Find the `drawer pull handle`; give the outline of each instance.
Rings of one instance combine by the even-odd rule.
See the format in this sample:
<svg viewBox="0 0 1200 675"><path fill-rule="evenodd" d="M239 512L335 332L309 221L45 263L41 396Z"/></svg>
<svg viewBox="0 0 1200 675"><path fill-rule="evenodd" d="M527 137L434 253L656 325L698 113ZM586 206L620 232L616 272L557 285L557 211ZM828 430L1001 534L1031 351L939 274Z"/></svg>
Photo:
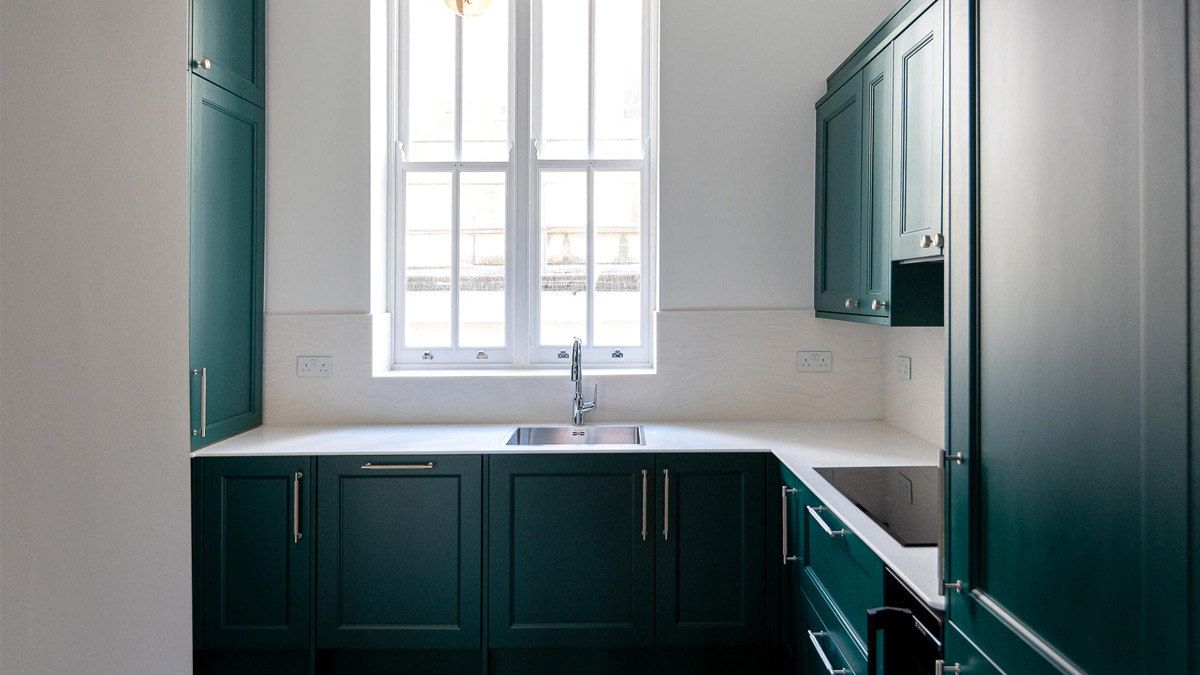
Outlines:
<svg viewBox="0 0 1200 675"><path fill-rule="evenodd" d="M664 483L664 504L663 533L664 541L669 541L669 524L670 520L669 513L669 469L663 469Z"/></svg>
<svg viewBox="0 0 1200 675"><path fill-rule="evenodd" d="M647 509L648 487L648 469L641 470L642 480L642 496L641 519L641 537L644 542L647 538Z"/></svg>
<svg viewBox="0 0 1200 675"><path fill-rule="evenodd" d="M824 667L829 675L847 675L850 673L845 669L835 669L829 659L820 643L819 637L827 637L828 633L824 631L816 632L808 631L808 635L811 642Z"/></svg>
<svg viewBox="0 0 1200 675"><path fill-rule="evenodd" d="M808 505L807 509L812 518L816 521L823 531L830 537L845 537L847 533L846 529L833 530L820 516L819 512L828 510L822 506L813 507Z"/></svg>
<svg viewBox="0 0 1200 675"><path fill-rule="evenodd" d="M789 532L788 519L788 506L787 499L789 494L793 494L797 492L797 488L788 488L785 484L781 488L782 522L782 563L785 567L789 562L793 562L797 560L797 556L788 556L789 548L788 536Z"/></svg>
<svg viewBox="0 0 1200 675"><path fill-rule="evenodd" d="M300 472L295 472L293 482L293 529L292 533L293 537L293 543L299 543L303 536L301 529L301 480L304 475Z"/></svg>
<svg viewBox="0 0 1200 675"><path fill-rule="evenodd" d="M424 464L405 464L383 465L375 465L371 463L364 464L360 469L374 471L397 470L430 470L436 467L432 461Z"/></svg>

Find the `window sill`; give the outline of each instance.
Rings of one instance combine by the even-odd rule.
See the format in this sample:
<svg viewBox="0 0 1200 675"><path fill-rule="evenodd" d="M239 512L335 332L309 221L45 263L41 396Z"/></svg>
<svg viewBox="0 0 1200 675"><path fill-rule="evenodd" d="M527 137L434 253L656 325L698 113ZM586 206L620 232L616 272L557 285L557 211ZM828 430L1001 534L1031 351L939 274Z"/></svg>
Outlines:
<svg viewBox="0 0 1200 675"><path fill-rule="evenodd" d="M502 368L482 369L478 368L446 369L426 369L409 367L378 371L372 375L377 378L400 378L404 379L441 378L537 378L568 379L570 370L564 367L548 368ZM652 376L656 374L656 368L648 367L605 368L584 364L584 378L601 378L617 376Z"/></svg>

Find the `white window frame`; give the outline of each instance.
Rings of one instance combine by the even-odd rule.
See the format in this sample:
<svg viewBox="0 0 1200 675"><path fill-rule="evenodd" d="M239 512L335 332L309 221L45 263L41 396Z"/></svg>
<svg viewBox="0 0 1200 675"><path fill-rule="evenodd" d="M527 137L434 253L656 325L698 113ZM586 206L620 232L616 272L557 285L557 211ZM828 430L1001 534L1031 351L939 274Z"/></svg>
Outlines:
<svg viewBox="0 0 1200 675"><path fill-rule="evenodd" d="M510 0L509 35L509 158L507 162L461 162L462 78L457 76L455 158L452 162L407 162L404 156L404 139L408 138L407 123L401 111L407 94L406 43L402 38L409 26L407 7L412 0L391 0L390 11L389 134L390 138L388 232L388 307L393 319L393 370L475 370L559 368L569 353L569 345L538 345L541 247L540 224L540 172L558 170L587 171L588 192L588 332L582 358L591 368L640 369L653 368L657 295L659 69L658 52L659 0L644 0L643 21L642 96L643 158L639 160L608 160L598 159L546 160L538 158L541 88L541 0ZM459 175L473 171L506 173L506 348L428 348L404 346L404 311L403 183L406 170L451 172L453 209L451 290L452 344L457 343ZM641 171L641 345L592 346L595 282L593 187L596 171ZM589 0L589 155L593 155L595 122L595 6L600 0ZM462 18L456 24L457 49L456 72L462 72Z"/></svg>

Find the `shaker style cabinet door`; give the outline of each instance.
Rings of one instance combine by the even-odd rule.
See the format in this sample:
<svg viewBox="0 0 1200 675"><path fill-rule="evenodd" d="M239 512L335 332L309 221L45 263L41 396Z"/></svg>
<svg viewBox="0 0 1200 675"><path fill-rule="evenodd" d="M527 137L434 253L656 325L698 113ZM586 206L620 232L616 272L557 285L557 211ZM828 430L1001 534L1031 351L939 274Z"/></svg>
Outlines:
<svg viewBox="0 0 1200 675"><path fill-rule="evenodd" d="M265 105L265 0L191 0L191 69L193 73L260 107Z"/></svg>
<svg viewBox="0 0 1200 675"><path fill-rule="evenodd" d="M895 39L892 45L894 64L893 85L894 89L892 177L892 227L891 260L904 260L941 255L943 251L942 222L942 158L943 56L943 3L937 2L930 7Z"/></svg>
<svg viewBox="0 0 1200 675"><path fill-rule="evenodd" d="M860 315L863 301L862 288L862 195L863 183L862 150L863 144L862 89L863 78L860 72L826 99L817 109L816 152L816 174L815 309L821 311Z"/></svg>
<svg viewBox="0 0 1200 675"><path fill-rule="evenodd" d="M193 450L262 424L262 367L265 139L263 110L200 78L191 78L190 163L190 311L191 441Z"/></svg>
<svg viewBox="0 0 1200 675"><path fill-rule="evenodd" d="M202 619L200 648L229 650L306 649L310 641L310 571L312 532L309 514L312 479L309 457L240 457L236 458L207 458L200 462L202 492L200 528L201 551L200 612Z"/></svg>
<svg viewBox="0 0 1200 675"><path fill-rule="evenodd" d="M318 501L317 646L322 649L475 649L481 644L482 512L482 458L478 455L446 456L331 456L318 458Z"/></svg>
<svg viewBox="0 0 1200 675"><path fill-rule="evenodd" d="M891 307L891 219L892 133L892 79L893 75L892 50L890 44L863 68L863 95L862 104L864 137L862 146L863 178L862 201L862 315L888 317Z"/></svg>
<svg viewBox="0 0 1200 675"><path fill-rule="evenodd" d="M767 563L765 457L757 453L731 454L658 454L655 476L657 480L654 537L656 542L655 641L657 645L755 645L767 641L766 624Z"/></svg>
<svg viewBox="0 0 1200 675"><path fill-rule="evenodd" d="M489 647L649 647L654 641L654 531L654 454L592 454L588 455L494 455L490 460L489 590L490 604Z"/></svg>

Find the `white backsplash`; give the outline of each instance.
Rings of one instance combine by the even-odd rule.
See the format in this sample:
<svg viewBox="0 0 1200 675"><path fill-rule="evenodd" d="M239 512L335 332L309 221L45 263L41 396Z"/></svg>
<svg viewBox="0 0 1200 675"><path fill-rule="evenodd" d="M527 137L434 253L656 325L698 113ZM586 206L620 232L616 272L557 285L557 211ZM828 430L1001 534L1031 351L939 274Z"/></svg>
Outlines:
<svg viewBox="0 0 1200 675"><path fill-rule="evenodd" d="M656 375L609 375L585 368L585 387L599 380L599 408L587 418L596 422L672 420L838 420L883 418L883 328L814 318L811 310L789 311L680 311L658 313L658 359ZM387 315L267 315L265 322L265 423L274 424L433 423L570 423L572 385L565 366L560 377L536 376L375 377L372 365L372 332L391 318ZM301 379L296 376L296 359L301 356L333 356L333 378ZM828 373L797 373L796 351L833 351L833 370Z"/></svg>
<svg viewBox="0 0 1200 675"><path fill-rule="evenodd" d="M882 330L883 417L888 423L943 448L945 437L945 355L946 346L945 329L941 327L924 327L920 328L886 328ZM901 380L896 371L897 356L911 357L912 380Z"/></svg>

